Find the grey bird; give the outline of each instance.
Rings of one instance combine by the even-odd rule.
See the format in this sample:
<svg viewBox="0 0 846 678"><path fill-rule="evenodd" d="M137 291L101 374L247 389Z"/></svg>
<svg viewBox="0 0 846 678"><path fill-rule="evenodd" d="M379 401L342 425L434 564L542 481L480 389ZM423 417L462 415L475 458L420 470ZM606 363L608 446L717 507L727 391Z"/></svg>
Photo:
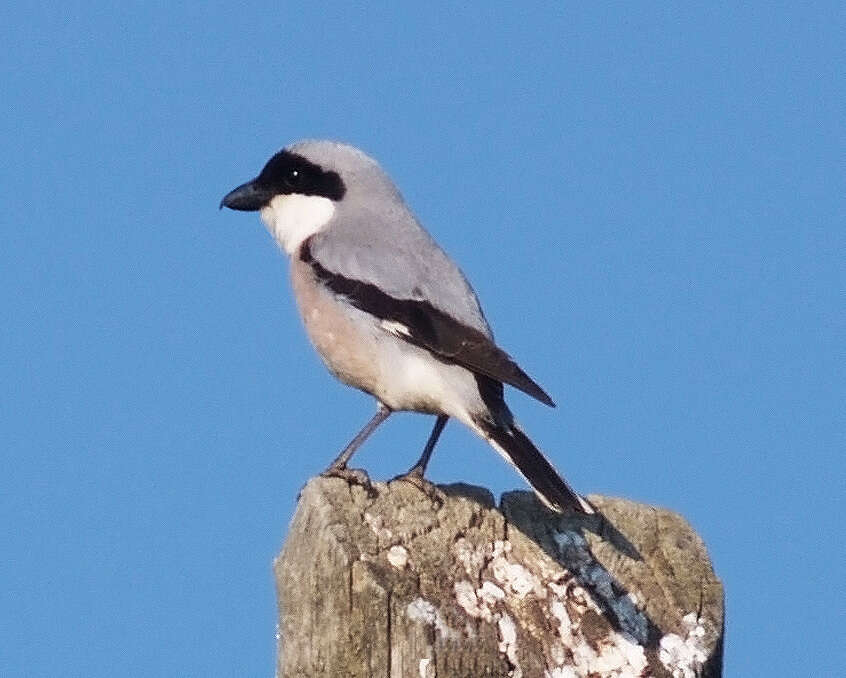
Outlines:
<svg viewBox="0 0 846 678"><path fill-rule="evenodd" d="M476 295L463 274L415 218L390 178L372 158L353 146L331 141L307 140L288 146L271 157L257 177L225 195L220 206L242 211L258 211L265 226L291 260L290 273L294 294L309 338L330 371L343 382L374 396L379 404L376 414L331 463L326 473L343 475L355 450L393 411L414 411L438 417L420 458L406 476L421 481L434 447L449 417L455 418L478 434L520 471L543 502L554 511L572 510L589 514L596 510L570 487L517 424L503 397L505 383L552 407L555 403L496 343Z"/></svg>

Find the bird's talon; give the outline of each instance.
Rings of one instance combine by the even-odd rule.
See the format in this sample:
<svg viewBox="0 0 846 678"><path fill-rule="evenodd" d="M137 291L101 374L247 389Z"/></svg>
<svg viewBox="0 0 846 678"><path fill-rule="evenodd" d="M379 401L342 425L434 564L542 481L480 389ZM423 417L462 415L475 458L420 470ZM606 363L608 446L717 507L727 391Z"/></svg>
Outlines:
<svg viewBox="0 0 846 678"><path fill-rule="evenodd" d="M366 491L369 496L373 497L378 494L366 472L362 469L354 469L345 467L330 467L321 473L321 477L332 478L339 478L345 480L348 484L362 487Z"/></svg>
<svg viewBox="0 0 846 678"><path fill-rule="evenodd" d="M392 483L398 481L407 482L415 487L429 498L435 504L440 507L444 501L444 495L440 489L433 483L423 477L422 471L415 469L411 469L408 473L394 477L390 482Z"/></svg>

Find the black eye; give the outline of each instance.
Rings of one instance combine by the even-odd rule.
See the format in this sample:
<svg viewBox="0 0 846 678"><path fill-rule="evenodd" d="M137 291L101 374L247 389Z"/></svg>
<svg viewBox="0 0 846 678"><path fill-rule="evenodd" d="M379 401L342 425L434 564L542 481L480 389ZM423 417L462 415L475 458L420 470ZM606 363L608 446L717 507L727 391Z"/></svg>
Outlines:
<svg viewBox="0 0 846 678"><path fill-rule="evenodd" d="M303 177L303 171L298 168L290 168L286 173L284 177L284 181L287 186L291 188L295 188L301 185Z"/></svg>

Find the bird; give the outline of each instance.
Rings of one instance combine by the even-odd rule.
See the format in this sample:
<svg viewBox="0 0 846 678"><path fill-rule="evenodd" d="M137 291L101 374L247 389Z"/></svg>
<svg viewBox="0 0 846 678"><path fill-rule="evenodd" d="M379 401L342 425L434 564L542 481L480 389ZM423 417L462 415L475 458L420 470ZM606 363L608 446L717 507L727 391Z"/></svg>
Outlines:
<svg viewBox="0 0 846 678"><path fill-rule="evenodd" d="M513 387L554 408L551 397L496 343L475 292L462 272L418 221L390 177L372 157L352 145L330 140L304 140L285 147L268 160L258 175L224 195L219 208L258 213L267 230L289 258L292 290L308 337L330 372L341 381L375 397L378 410L323 473L345 476L351 456L393 412L409 411L436 416L434 426L417 463L403 477L422 481L431 455L449 417L461 422L486 441L521 473L543 503L554 512L595 513L595 507L574 491L519 426L504 399L504 384Z"/></svg>

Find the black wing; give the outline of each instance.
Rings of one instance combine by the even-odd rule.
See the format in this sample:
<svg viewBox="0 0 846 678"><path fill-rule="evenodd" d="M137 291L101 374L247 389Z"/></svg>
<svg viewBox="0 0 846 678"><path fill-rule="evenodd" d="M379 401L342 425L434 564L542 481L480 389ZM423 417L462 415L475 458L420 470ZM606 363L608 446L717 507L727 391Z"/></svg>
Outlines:
<svg viewBox="0 0 846 678"><path fill-rule="evenodd" d="M354 306L386 322L398 323L397 335L415 345L426 349L442 360L460 365L474 372L508 384L554 408L554 403L545 391L535 382L503 351L499 348L483 333L459 322L427 301L410 299L397 299L385 293L373 284L344 277L325 268L312 255L307 240L300 249L299 258L309 264L319 280L335 293L343 296Z"/></svg>

